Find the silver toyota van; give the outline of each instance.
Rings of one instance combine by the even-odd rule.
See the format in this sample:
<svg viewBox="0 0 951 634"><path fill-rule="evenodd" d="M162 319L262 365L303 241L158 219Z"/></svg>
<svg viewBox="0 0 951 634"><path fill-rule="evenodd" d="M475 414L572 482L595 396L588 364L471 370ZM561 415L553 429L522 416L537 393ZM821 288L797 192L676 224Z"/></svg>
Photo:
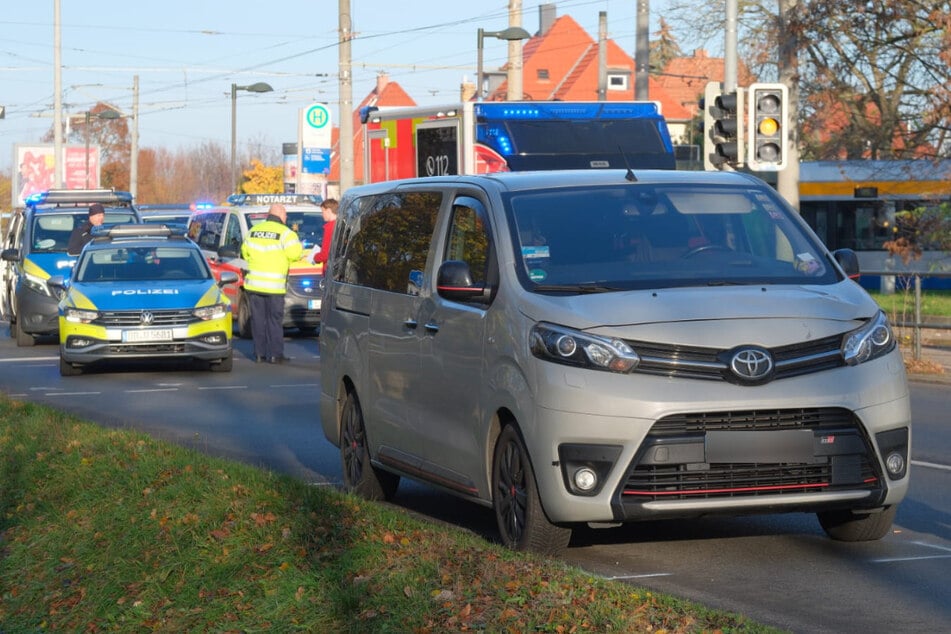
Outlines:
<svg viewBox="0 0 951 634"><path fill-rule="evenodd" d="M320 409L324 436L340 448L344 486L370 498L392 498L402 477L422 481L494 509L502 542L512 548L554 553L568 545L572 527L722 514L813 512L829 536L844 541L877 540L888 532L909 483L911 417L904 365L887 317L857 283L858 261L850 250L829 253L792 208L760 179L739 173L591 170L437 177L374 184L350 189L341 202L323 300Z"/></svg>

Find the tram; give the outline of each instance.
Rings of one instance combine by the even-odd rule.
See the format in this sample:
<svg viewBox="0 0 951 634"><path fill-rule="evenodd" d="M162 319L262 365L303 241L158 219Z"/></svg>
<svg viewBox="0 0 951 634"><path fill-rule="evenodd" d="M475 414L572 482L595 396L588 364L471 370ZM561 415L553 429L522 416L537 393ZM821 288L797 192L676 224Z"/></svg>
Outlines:
<svg viewBox="0 0 951 634"><path fill-rule="evenodd" d="M922 258L905 263L884 248L884 243L901 235L902 227L897 212L919 208L937 208L951 204L951 160L872 160L803 162L800 166L800 213L830 249L851 248L858 254L861 270L876 273L895 270L895 277L863 274L859 282L870 290L891 290L894 284L902 285L915 273L951 273L951 254L925 243ZM923 288L951 290L951 279L922 277Z"/></svg>

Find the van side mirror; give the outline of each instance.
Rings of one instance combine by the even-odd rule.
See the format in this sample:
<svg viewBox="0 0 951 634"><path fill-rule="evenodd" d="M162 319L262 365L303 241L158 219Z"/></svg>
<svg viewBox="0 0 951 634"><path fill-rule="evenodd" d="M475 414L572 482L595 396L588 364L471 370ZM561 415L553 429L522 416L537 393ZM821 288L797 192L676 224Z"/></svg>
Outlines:
<svg viewBox="0 0 951 634"><path fill-rule="evenodd" d="M465 261L449 260L442 263L437 274L437 291L440 296L453 301L468 302L474 301L484 303L488 301L491 290L481 285L474 285L469 265Z"/></svg>
<svg viewBox="0 0 951 634"><path fill-rule="evenodd" d="M842 268L846 274L850 279L857 280L860 276L860 269L858 259L856 254L852 249L844 248L833 251L833 256L837 262Z"/></svg>

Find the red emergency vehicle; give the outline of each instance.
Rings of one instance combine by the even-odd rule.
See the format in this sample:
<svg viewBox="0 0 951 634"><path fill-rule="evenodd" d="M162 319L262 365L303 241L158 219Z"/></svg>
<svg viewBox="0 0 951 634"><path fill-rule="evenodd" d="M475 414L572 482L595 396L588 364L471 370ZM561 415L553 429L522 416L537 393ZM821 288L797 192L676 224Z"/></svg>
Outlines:
<svg viewBox="0 0 951 634"><path fill-rule="evenodd" d="M389 107L365 107L361 111L364 139L364 171L367 183L422 176L489 173L503 171L570 169L633 168L674 169L676 165L673 147L666 122L657 102L463 102L442 106Z"/></svg>

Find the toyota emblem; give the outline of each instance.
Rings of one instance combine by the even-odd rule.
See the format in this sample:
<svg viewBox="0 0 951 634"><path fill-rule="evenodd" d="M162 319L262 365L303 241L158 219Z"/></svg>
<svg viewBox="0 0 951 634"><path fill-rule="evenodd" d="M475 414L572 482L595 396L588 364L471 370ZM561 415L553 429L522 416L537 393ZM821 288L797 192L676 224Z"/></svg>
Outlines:
<svg viewBox="0 0 951 634"><path fill-rule="evenodd" d="M141 324L148 326L152 324L154 320L154 316L152 312L148 311L144 311L141 315Z"/></svg>
<svg viewBox="0 0 951 634"><path fill-rule="evenodd" d="M770 376L774 366L772 356L767 350L756 347L745 347L737 350L733 353L730 363L730 367L734 375L743 381L750 382L762 381Z"/></svg>

